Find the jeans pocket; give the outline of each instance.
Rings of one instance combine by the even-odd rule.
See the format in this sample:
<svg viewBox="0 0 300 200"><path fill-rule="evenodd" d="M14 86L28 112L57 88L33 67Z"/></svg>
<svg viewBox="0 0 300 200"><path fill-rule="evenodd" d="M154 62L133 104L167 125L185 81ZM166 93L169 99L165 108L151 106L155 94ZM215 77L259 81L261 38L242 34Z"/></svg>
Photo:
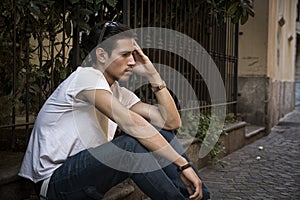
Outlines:
<svg viewBox="0 0 300 200"><path fill-rule="evenodd" d="M103 195L97 191L96 187L94 186L86 186L86 187L76 190L68 192L60 192L60 199L65 200L80 200L84 199L89 200L96 200L103 199Z"/></svg>

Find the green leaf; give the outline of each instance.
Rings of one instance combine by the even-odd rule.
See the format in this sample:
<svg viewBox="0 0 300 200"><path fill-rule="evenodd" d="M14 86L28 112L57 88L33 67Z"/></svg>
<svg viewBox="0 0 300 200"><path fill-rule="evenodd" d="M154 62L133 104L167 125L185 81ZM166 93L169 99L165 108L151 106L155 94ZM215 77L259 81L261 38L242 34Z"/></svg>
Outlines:
<svg viewBox="0 0 300 200"><path fill-rule="evenodd" d="M248 6L247 8L246 6L246 9L250 16L254 17L255 16L255 12L252 8Z"/></svg>
<svg viewBox="0 0 300 200"><path fill-rule="evenodd" d="M81 21L78 21L78 26L79 28L84 30L88 31L92 28L86 23Z"/></svg>
<svg viewBox="0 0 300 200"><path fill-rule="evenodd" d="M228 14L231 15L232 15L236 12L238 8L239 2L234 2L236 3L231 4L227 11Z"/></svg>
<svg viewBox="0 0 300 200"><path fill-rule="evenodd" d="M71 4L74 4L79 2L79 0L70 0Z"/></svg>
<svg viewBox="0 0 300 200"><path fill-rule="evenodd" d="M107 0L107 2L111 7L115 7L117 3L118 0Z"/></svg>
<svg viewBox="0 0 300 200"><path fill-rule="evenodd" d="M30 4L29 9L32 13L38 17L42 17L42 15L39 7L36 5L31 1Z"/></svg>
<svg viewBox="0 0 300 200"><path fill-rule="evenodd" d="M16 22L14 23L19 24L21 17L19 12L16 12Z"/></svg>
<svg viewBox="0 0 300 200"><path fill-rule="evenodd" d="M248 16L249 16L247 13L246 15L242 15L241 18L241 25L244 25L248 20Z"/></svg>
<svg viewBox="0 0 300 200"><path fill-rule="evenodd" d="M94 2L94 0L86 0L87 3L89 3L93 4Z"/></svg>
<svg viewBox="0 0 300 200"><path fill-rule="evenodd" d="M95 4L98 4L102 2L102 0L95 0Z"/></svg>
<svg viewBox="0 0 300 200"><path fill-rule="evenodd" d="M94 12L90 10L85 8L79 8L78 10L81 15L92 15L93 13Z"/></svg>

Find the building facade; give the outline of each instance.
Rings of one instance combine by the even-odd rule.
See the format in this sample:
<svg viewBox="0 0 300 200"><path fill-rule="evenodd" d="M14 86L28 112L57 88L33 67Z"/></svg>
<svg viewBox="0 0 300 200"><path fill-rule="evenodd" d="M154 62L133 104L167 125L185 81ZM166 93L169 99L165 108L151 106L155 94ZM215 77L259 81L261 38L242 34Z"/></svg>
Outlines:
<svg viewBox="0 0 300 200"><path fill-rule="evenodd" d="M256 14L254 18L249 19L248 23L240 27L239 38L239 51L238 106L238 111L246 122L252 124L266 127L268 131L287 113L294 109L295 103L295 84L297 45L297 10L298 0L261 0L259 1L254 1L254 9Z"/></svg>

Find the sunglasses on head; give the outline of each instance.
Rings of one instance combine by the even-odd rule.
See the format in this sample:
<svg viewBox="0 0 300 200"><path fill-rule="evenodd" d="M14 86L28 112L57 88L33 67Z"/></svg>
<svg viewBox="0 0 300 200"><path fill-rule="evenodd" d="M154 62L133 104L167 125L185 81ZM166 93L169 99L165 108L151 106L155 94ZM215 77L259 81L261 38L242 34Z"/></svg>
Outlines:
<svg viewBox="0 0 300 200"><path fill-rule="evenodd" d="M101 42L102 42L105 32L107 28L107 27L112 28L117 27L118 26L117 22L106 22L103 27L99 37L98 44Z"/></svg>

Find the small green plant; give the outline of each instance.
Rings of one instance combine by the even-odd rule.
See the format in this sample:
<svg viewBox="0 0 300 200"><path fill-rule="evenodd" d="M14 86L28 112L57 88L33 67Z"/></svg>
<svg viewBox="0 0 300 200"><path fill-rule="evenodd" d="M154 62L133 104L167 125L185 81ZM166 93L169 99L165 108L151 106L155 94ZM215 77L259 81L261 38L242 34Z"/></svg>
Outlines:
<svg viewBox="0 0 300 200"><path fill-rule="evenodd" d="M226 124L234 123L238 121L237 116L233 113L228 113L226 116L225 120Z"/></svg>
<svg viewBox="0 0 300 200"><path fill-rule="evenodd" d="M211 142L215 144L212 150L208 153L209 162L213 164L217 164L223 166L224 166L224 164L219 158L219 154L224 151L223 145L221 141L219 139L219 134L214 134L212 138L211 138L209 142L205 140L205 138L208 133L209 128L210 128L210 132L218 132L222 131L224 135L225 134L222 129L223 129L222 122L220 122L217 116L213 116L209 113L207 113L201 112L200 114L196 114L191 111L183 114L182 113L183 125L177 132L177 137L180 139L184 139L191 140L191 139L199 141L202 145L207 145L205 146L211 145ZM213 121L215 122L216 126L210 127L210 123Z"/></svg>

